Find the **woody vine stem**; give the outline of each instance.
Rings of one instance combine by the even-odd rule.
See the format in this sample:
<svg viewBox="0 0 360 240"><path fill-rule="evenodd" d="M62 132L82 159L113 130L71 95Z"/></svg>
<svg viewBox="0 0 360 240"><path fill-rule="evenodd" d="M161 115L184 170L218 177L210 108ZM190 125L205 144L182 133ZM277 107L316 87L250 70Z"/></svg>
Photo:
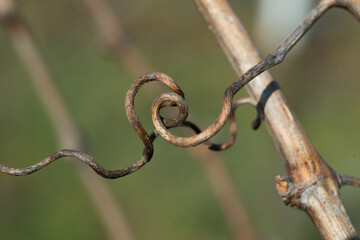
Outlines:
<svg viewBox="0 0 360 240"><path fill-rule="evenodd" d="M125 100L126 114L134 129L144 143L143 153L139 160L130 166L119 170L106 170L92 157L80 151L67 149L59 151L53 154L36 164L25 168L10 168L0 164L0 171L9 175L20 176L31 174L41 169L59 158L68 157L76 158L90 166L96 173L103 177L112 179L122 177L138 170L151 160L154 151L153 142L159 134L171 144L182 147L193 147L203 143L207 145L209 149L217 151L226 149L232 145L236 136L236 125L234 113L238 106L248 103L257 108L257 117L252 125L255 130L259 127L262 119L268 120L266 114L265 103L254 97L241 99L233 101L235 94L255 78L275 65L280 64L295 45L328 9L335 6L344 8L351 12L360 21L360 0L351 1L343 0L322 0L318 4L284 42L264 59L260 61L244 73L225 90L222 107L218 117L206 130L200 130L197 125L187 120L188 112L188 107L184 99L184 94L176 82L170 77L165 74L156 72L145 74L136 79L128 91ZM308 193L307 190L315 186L321 186L330 182L336 184L335 189L347 184L347 185L360 186L360 179L339 174L334 171L319 157L319 159L313 159L317 168L321 173L310 181L303 175L296 176L294 172L293 163L289 160L285 162L289 177L277 177L277 190L287 204L305 210L317 226L324 239L358 239L356 232L353 228L345 212L343 218L348 228L340 226L338 231L342 234L336 235L337 228L324 230L326 223L322 222L321 215L312 204L312 197L320 188ZM144 84L153 81L159 81L168 86L173 92L161 94L154 100L151 111L152 119L155 129L151 134L146 133L135 112L134 105L134 100L137 93ZM215 35L229 57L231 54L227 48L229 43L224 40L225 33L219 33L216 28L220 26L221 20L214 18L217 8L223 8L231 14L232 12L225 1L211 1L195 0L200 10L212 28ZM227 142L220 144L215 144L208 140L220 131L229 120L230 127L230 136ZM179 137L172 134L168 129L176 127L188 127L195 131L195 135L188 137ZM179 108L179 114L171 119L163 118L160 114L160 109L165 107L175 107ZM8 18L8 24L12 25L12 19ZM276 135L275 130L271 128L272 134ZM305 179L303 184L298 183ZM273 88L277 89L275 82ZM233 66L237 64L232 61ZM342 206L340 199L339 206ZM331 214L327 213L330 219ZM307 146L312 150L312 146ZM307 199L303 199L306 194Z"/></svg>

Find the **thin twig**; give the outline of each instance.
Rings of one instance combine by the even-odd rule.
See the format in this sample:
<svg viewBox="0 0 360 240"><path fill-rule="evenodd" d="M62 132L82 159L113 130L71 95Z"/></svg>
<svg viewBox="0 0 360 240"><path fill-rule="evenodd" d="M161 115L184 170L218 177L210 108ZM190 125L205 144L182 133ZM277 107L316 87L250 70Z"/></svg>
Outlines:
<svg viewBox="0 0 360 240"><path fill-rule="evenodd" d="M351 176L340 174L338 174L338 176L340 180L340 184L339 184L340 186L347 185L356 187L360 187L360 178L358 178Z"/></svg>

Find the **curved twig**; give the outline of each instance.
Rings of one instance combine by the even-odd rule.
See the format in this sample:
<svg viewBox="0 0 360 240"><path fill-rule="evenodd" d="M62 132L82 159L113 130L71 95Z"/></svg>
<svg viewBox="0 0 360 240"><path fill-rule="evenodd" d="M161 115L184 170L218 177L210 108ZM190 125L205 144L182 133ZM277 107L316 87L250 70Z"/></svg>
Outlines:
<svg viewBox="0 0 360 240"><path fill-rule="evenodd" d="M158 135L159 135L156 129L148 136L145 130L141 133L142 138L146 139L145 141L148 145L146 145L141 158L137 162L130 166L122 169L116 170L108 170L104 168L91 156L87 154L80 151L67 149L61 150L49 156L40 162L28 167L24 168L10 168L0 164L0 171L9 175L16 176L23 176L31 174L45 167L56 160L65 157L72 157L77 159L85 163L89 166L99 175L105 178L113 179L125 176L134 172L138 170L148 162L151 158L153 151L152 144ZM185 121L179 125L183 127L188 127L195 131L196 133L201 131L195 124L189 121ZM151 142L149 146L147 141ZM244 103L248 103L246 100ZM147 150L150 149L151 151Z"/></svg>
<svg viewBox="0 0 360 240"><path fill-rule="evenodd" d="M252 123L252 127L255 131L256 130L260 127L262 119L263 119L263 111L260 106L261 105L258 105L256 100L250 97L246 98L243 98L239 99L233 103L232 108L232 109L229 120L230 130L230 135L228 139L225 143L219 144L212 143L208 141L207 140L204 144L208 146L209 149L216 151L222 151L227 149L233 145L236 139L237 129L235 118L235 110L240 106L246 104L248 104L256 108L257 112L257 116Z"/></svg>
<svg viewBox="0 0 360 240"><path fill-rule="evenodd" d="M130 166L122 169L116 170L107 170L102 167L94 158L87 154L76 150L72 150L66 149L58 151L36 164L25 168L10 168L0 164L0 171L9 175L18 176L22 176L30 174L35 172L45 167L56 160L65 157L72 157L77 159L85 163L93 169L96 173L105 178L113 179L125 176L138 170L150 160L152 152L150 151L145 151L152 148L152 143L158 135L155 130L150 136L147 135L151 145L151 147L147 146L144 149L142 157L137 162Z"/></svg>
<svg viewBox="0 0 360 240"><path fill-rule="evenodd" d="M106 170L91 156L79 151L66 149L57 152L49 156L40 162L31 166L24 168L10 168L0 164L0 171L9 175L18 176L24 176L35 172L43 168L49 164L60 158L67 157L72 157L76 158L90 166L96 173L105 178L113 179L125 176L138 170L150 160L153 154L154 149L152 144L158 135L159 135L157 129L150 135L146 132L135 113L134 106L134 99L137 92L145 83L157 80L168 86L168 87L175 92L164 95L160 104L159 109L164 107L177 105L179 109L179 114L175 117L171 119L165 119L159 115L161 120L166 127L169 128L180 126L192 128L197 133L202 131L193 123L185 120L188 114L188 109L184 99L184 95L179 86L167 75L160 73L149 73L139 77L133 84L129 90L126 97L126 112L129 120L137 133L143 142L145 147L141 158L135 163L128 167L117 170ZM252 105L256 105L255 101L249 98L238 100L231 111L233 115L237 107L243 104L248 103ZM231 125L236 128L235 120L232 116L232 121ZM261 118L261 113L258 111L257 123ZM209 146L217 146L217 144L212 144L208 143ZM228 147L233 143L224 143ZM218 150L226 149L224 147ZM166 96L170 96L170 98L166 98ZM232 136L236 133L231 133ZM234 140L234 137L229 138Z"/></svg>
<svg viewBox="0 0 360 240"><path fill-rule="evenodd" d="M357 187L360 187L360 178L352 177L354 176L349 176L341 174L336 174L338 175L339 183L340 187L346 185Z"/></svg>
<svg viewBox="0 0 360 240"><path fill-rule="evenodd" d="M239 99L233 103L231 113L229 120L230 130L230 136L229 136L227 141L223 143L219 144L217 143L212 143L212 142L208 140L204 142L204 146L205 144L210 150L217 151L222 151L227 149L233 145L236 139L237 129L235 118L235 110L240 106L246 104L248 104L256 108L257 112L257 117L253 120L252 125L252 129L256 130L260 127L262 119L263 119L263 114L262 110L258 104L257 104L256 100L250 97L246 97L248 98L243 98ZM184 123L179 126L190 127L196 134L200 134L202 132L198 126L193 123L189 121L185 121Z"/></svg>
<svg viewBox="0 0 360 240"><path fill-rule="evenodd" d="M335 7L336 6L341 7L346 9L351 13L352 13L357 20L360 21L360 0L332 0L332 1ZM328 1L330 0L326 0Z"/></svg>
<svg viewBox="0 0 360 240"><path fill-rule="evenodd" d="M160 73L154 73L152 74L147 74L143 75L136 80L128 91L126 98L126 112L129 119L135 130L143 142L145 147L142 155L138 161L130 166L119 170L106 170L92 157L82 152L74 150L62 150L51 155L40 162L34 165L24 168L16 169L18 168L10 168L0 164L0 171L9 175L20 176L31 174L41 169L56 160L63 157L73 157L78 159L90 166L96 173L105 178L116 178L124 176L138 170L150 160L154 151L152 143L158 134L156 130L149 136L141 124L135 113L134 106L134 98L141 86L148 82L157 80L162 82L172 90L179 96L184 97L184 95L180 88L171 78L164 74ZM187 118L187 109L180 108L180 112L178 116L172 119L164 119L164 123L168 128L180 125ZM164 102L160 108L173 105L174 103Z"/></svg>

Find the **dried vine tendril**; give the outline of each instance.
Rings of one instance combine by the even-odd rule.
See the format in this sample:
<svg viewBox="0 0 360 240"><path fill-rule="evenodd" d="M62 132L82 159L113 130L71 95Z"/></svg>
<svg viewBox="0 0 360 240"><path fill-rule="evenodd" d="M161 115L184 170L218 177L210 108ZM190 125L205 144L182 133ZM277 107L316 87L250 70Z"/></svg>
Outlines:
<svg viewBox="0 0 360 240"><path fill-rule="evenodd" d="M144 146L143 154L137 162L128 167L117 170L106 170L91 156L79 151L66 149L56 152L35 165L20 169L16 168L10 168L0 164L0 171L7 174L15 176L21 176L33 173L41 169L59 158L68 157L74 157L90 166L96 173L105 178L119 178L138 170L150 160L154 151L153 142L159 134L156 129L149 135L143 127L135 113L134 104L134 99L141 86L152 81L160 81L169 87L174 92L166 94L160 96L161 102L154 100L159 104L158 109L169 106L177 106L179 109L179 114L173 118L169 119L164 118L157 114L165 128L171 128L181 126L191 128L196 133L201 133L201 130L193 123L189 121L185 121L188 115L188 108L184 98L184 94L178 85L168 75L161 73L148 73L141 76L133 83L126 96L125 106L127 116L133 127L143 142ZM228 142L221 144L206 143L210 149L217 150L224 150L233 144L236 133L236 125L234 115L235 109L239 106L247 103L255 106L256 102L250 98L246 98L236 101L231 111L232 115L230 122L231 126L231 133ZM253 126L257 128L261 120L261 111L258 111L258 116Z"/></svg>
<svg viewBox="0 0 360 240"><path fill-rule="evenodd" d="M63 157L72 157L76 158L90 166L97 173L103 177L111 179L121 177L136 171L146 164L151 158L154 151L153 142L159 134L169 142L177 146L186 147L192 147L203 143L213 150L222 150L226 149L232 145L235 139L236 133L236 125L234 117L234 112L237 107L246 103L256 106L258 113L257 119L253 122L253 129L258 128L261 122L262 114L261 108L254 99L248 98L238 100L233 103L233 98L236 93L249 82L261 73L282 62L287 54L292 48L311 27L330 7L337 6L346 8L355 15L356 19L360 19L359 13L358 9L349 4L344 0L322 0L308 15L303 21L283 43L274 51L244 74L225 90L222 109L216 121L207 128L202 131L192 122L186 121L188 114L188 108L184 98L184 94L178 85L168 76L162 73L148 73L143 75L136 79L127 93L125 106L127 116L133 127L143 142L144 146L143 154L139 160L130 166L119 170L106 170L92 157L82 152L74 150L62 150L53 154L36 164L25 168L10 168L0 164L0 171L7 174L17 176L28 175L41 169L56 160ZM141 86L150 81L160 81L169 87L174 92L161 95L154 100L151 113L153 122L156 129L149 135L144 129L135 113L134 106L134 98ZM230 120L230 136L227 142L220 144L215 144L207 141L212 137ZM197 134L190 137L178 137L169 132L167 129L180 126L191 128ZM170 119L163 118L160 114L160 109L169 106L177 106L179 110L179 114L175 117ZM347 179L343 177L345 185Z"/></svg>

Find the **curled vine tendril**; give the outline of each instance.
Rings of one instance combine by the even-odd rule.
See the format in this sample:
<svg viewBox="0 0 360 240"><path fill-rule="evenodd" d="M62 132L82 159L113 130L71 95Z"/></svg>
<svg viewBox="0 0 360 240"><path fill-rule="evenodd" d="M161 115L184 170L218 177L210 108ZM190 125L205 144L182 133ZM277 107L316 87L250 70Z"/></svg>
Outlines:
<svg viewBox="0 0 360 240"><path fill-rule="evenodd" d="M155 72L145 74L136 79L128 91L126 96L125 107L127 116L134 129L141 139L145 147L142 155L139 160L130 166L119 170L106 170L91 156L79 151L66 149L57 152L53 154L36 164L23 169L14 168L10 168L0 164L0 171L10 175L19 176L27 175L36 172L49 164L60 158L67 157L71 157L76 158L90 166L96 173L103 177L112 179L122 177L138 170L148 162L152 157L154 150L153 143L160 131L156 129L149 135L143 127L138 118L135 112L134 105L134 100L137 93L144 84L153 81L160 81L169 87L174 92L161 95L154 100L152 114L157 117L153 119L154 123L158 121L157 126L160 122L165 130L164 135L171 133L166 129L177 127L187 127L193 130L197 135L188 138L197 138L203 134L199 127L190 121L186 121L188 114L188 107L185 101L183 92L173 79L165 74ZM232 145L235 139L236 133L236 125L234 113L238 106L245 104L249 104L256 107L256 101L251 98L238 99L232 106L230 99L224 99L225 107L222 109L231 108L227 116L221 118L223 122L218 124L223 127L230 115L230 136L227 142L221 144L217 144L207 141L206 144L211 150L222 150L226 149ZM170 119L164 118L159 113L160 109L169 106L177 106L179 110L178 115ZM253 124L254 130L260 125L262 114L258 106L258 115ZM207 133L207 139L200 137L205 140L192 144L192 146L198 145L215 135L221 129L216 129L210 134ZM178 142L178 145L182 144Z"/></svg>
<svg viewBox="0 0 360 240"><path fill-rule="evenodd" d="M36 164L25 168L10 168L0 164L0 171L9 175L20 176L31 174L39 170L58 159L65 157L71 157L76 158L90 166L96 173L105 178L119 178L139 170L143 166L152 158L154 150L153 143L157 136L160 135L169 142L177 146L186 147L192 147L204 143L209 149L218 151L227 149L234 143L236 135L236 126L234 114L237 107L244 104L249 104L256 107L257 111L257 117L253 123L253 128L257 129L260 125L263 115L261 107L254 99L250 98L239 99L233 103L233 98L236 93L249 82L261 73L282 62L287 54L292 48L313 25L330 7L337 6L347 8L359 21L360 17L360 11L357 4L351 4L345 0L321 0L317 6L313 9L303 21L282 44L265 58L245 73L228 87L224 93L223 104L221 111L218 117L209 127L202 131L194 123L187 121L188 111L188 107L184 99L184 94L175 81L165 74L156 72L145 74L136 79L127 93L125 106L127 116L134 129L141 139L145 147L142 155L139 160L130 166L119 170L106 170L92 157L82 152L74 150L62 150L53 154ZM153 102L151 114L155 130L149 135L142 126L134 110L134 99L141 86L152 81L160 81L169 87L173 93L166 93L159 96ZM221 130L229 119L230 125L230 136L226 143L219 144L212 143L208 140ZM192 129L196 134L189 137L179 137L172 134L168 129L176 127L187 127ZM163 118L160 114L160 109L169 106L177 106L179 110L179 114L171 119ZM343 177L344 184L352 182L346 178Z"/></svg>

